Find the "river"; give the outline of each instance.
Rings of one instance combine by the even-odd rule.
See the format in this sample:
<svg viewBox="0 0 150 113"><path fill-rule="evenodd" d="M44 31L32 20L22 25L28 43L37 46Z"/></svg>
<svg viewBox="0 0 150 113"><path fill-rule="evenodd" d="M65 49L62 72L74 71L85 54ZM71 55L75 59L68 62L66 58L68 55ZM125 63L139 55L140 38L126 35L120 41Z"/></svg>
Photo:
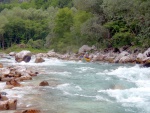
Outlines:
<svg viewBox="0 0 150 113"><path fill-rule="evenodd" d="M8 97L18 98L18 109L33 108L40 109L48 113L150 113L150 68L142 68L138 65L128 64L112 64L99 62L93 63L84 62L68 61L59 60L55 58L45 59L46 61L44 63L34 64L34 58L28 63L15 63L14 58L9 59L5 59L0 59L0 62L4 64L4 66L13 65L21 65L31 69L39 71L40 74L36 77L33 77L33 80L29 81L24 81L20 83L25 86L20 88L7 89L3 89L5 83L0 82L0 87L1 91L4 91L8 93ZM50 86L42 87L38 86L41 81L45 80L49 82ZM1 111L1 113L10 113L13 111Z"/></svg>

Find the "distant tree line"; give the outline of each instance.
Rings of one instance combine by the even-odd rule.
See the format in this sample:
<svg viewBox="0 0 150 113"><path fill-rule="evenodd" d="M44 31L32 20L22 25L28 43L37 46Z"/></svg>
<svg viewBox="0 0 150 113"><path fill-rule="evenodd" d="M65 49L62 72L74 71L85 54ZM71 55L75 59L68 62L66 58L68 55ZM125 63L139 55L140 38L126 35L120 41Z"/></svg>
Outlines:
<svg viewBox="0 0 150 113"><path fill-rule="evenodd" d="M42 48L55 49L55 51L62 52L72 51L75 52L78 48L84 44L94 45L98 48L121 47L128 45L128 46L145 48L150 47L150 0L0 0L0 49L6 49L12 47L17 44L25 44L29 48L41 49Z"/></svg>

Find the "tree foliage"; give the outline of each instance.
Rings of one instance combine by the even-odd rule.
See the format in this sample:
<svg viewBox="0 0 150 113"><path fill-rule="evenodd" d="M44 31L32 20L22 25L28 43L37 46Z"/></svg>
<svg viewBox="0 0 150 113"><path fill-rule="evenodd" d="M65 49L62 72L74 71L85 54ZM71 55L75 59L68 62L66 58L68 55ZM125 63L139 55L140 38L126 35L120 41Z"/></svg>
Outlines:
<svg viewBox="0 0 150 113"><path fill-rule="evenodd" d="M26 44L27 47L40 49L45 47L51 49L53 48L57 51L62 52L75 51L74 48L78 48L85 44L94 45L98 47L121 47L126 45L133 46L139 46L143 48L150 47L150 0L1 0L0 7L0 48L8 48L16 44Z"/></svg>

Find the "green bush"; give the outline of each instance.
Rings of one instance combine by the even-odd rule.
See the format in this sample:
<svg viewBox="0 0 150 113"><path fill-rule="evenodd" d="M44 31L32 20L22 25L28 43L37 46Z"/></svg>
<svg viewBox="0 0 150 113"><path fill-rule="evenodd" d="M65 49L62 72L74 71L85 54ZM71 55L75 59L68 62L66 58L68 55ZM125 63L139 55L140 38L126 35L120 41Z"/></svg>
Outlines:
<svg viewBox="0 0 150 113"><path fill-rule="evenodd" d="M112 38L112 42L114 47L119 47L127 45L131 45L134 40L134 38L133 38L131 33L127 32L118 32L120 33L116 33Z"/></svg>

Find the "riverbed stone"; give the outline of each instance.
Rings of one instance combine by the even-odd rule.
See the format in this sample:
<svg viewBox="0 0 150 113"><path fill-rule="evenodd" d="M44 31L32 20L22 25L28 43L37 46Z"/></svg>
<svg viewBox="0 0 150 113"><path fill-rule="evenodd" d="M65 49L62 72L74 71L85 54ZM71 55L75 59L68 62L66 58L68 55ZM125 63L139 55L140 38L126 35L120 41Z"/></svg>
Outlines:
<svg viewBox="0 0 150 113"><path fill-rule="evenodd" d="M41 111L36 109L27 109L29 110L25 110L19 113L41 113Z"/></svg>
<svg viewBox="0 0 150 113"><path fill-rule="evenodd" d="M16 52L10 52L9 55L11 56L15 56L16 54Z"/></svg>
<svg viewBox="0 0 150 113"><path fill-rule="evenodd" d="M12 80L6 82L6 85L13 85L14 87L18 87L23 86L21 84L14 79L10 79Z"/></svg>
<svg viewBox="0 0 150 113"><path fill-rule="evenodd" d="M10 99L8 102L9 110L16 110L17 106L17 99Z"/></svg>
<svg viewBox="0 0 150 113"><path fill-rule="evenodd" d="M38 57L35 59L35 63L41 63L46 61L42 58L40 57Z"/></svg>
<svg viewBox="0 0 150 113"><path fill-rule="evenodd" d="M12 85L7 85L3 88L6 89L11 89L15 87Z"/></svg>
<svg viewBox="0 0 150 113"><path fill-rule="evenodd" d="M7 95L4 95L0 94L0 101L4 101L9 99L5 96Z"/></svg>
<svg viewBox="0 0 150 113"><path fill-rule="evenodd" d="M29 75L24 75L26 76L21 76L20 79L20 81L28 80L32 80L32 77Z"/></svg>
<svg viewBox="0 0 150 113"><path fill-rule="evenodd" d="M51 51L47 51L49 52L47 53L48 57L57 57L57 53L53 50L49 50Z"/></svg>
<svg viewBox="0 0 150 113"><path fill-rule="evenodd" d="M49 86L49 83L47 81L43 81L38 85L41 86Z"/></svg>
<svg viewBox="0 0 150 113"><path fill-rule="evenodd" d="M0 101L0 110L9 110L9 108L8 101Z"/></svg>
<svg viewBox="0 0 150 113"><path fill-rule="evenodd" d="M0 68L3 68L3 64L1 62L0 64Z"/></svg>
<svg viewBox="0 0 150 113"><path fill-rule="evenodd" d="M5 74L9 74L10 72L11 71L7 68L0 68L0 74L3 74L1 75Z"/></svg>

